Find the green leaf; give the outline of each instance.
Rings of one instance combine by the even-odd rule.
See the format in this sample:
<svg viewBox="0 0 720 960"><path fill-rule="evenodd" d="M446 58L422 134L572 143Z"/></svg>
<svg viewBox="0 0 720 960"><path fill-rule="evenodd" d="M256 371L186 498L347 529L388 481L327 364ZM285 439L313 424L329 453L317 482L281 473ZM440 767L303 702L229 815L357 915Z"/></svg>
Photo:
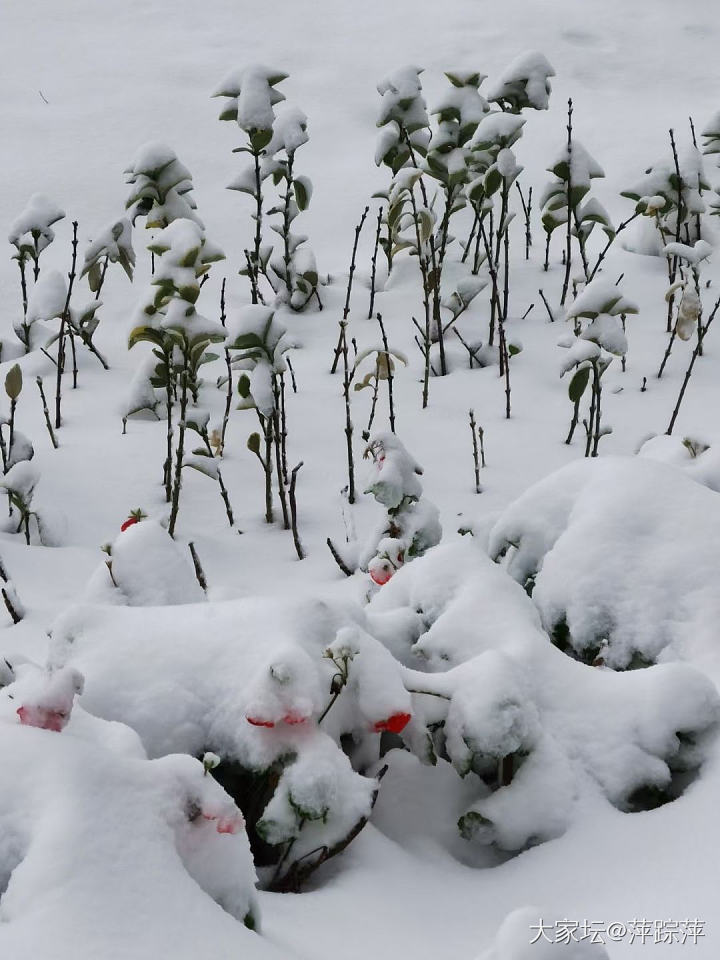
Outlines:
<svg viewBox="0 0 720 960"><path fill-rule="evenodd" d="M247 447L249 451L259 456L260 448L260 437L259 433L255 432L248 437L247 443Z"/></svg>
<svg viewBox="0 0 720 960"><path fill-rule="evenodd" d="M17 400L21 392L23 383L22 372L18 364L15 364L9 371L5 380L5 390L8 397L12 400Z"/></svg>
<svg viewBox="0 0 720 960"><path fill-rule="evenodd" d="M589 382L590 368L586 366L576 371L571 380L568 387L568 394L570 399L573 403L577 403L582 397Z"/></svg>
<svg viewBox="0 0 720 960"><path fill-rule="evenodd" d="M238 384L238 393L246 400L250 395L250 377L244 373L239 377Z"/></svg>

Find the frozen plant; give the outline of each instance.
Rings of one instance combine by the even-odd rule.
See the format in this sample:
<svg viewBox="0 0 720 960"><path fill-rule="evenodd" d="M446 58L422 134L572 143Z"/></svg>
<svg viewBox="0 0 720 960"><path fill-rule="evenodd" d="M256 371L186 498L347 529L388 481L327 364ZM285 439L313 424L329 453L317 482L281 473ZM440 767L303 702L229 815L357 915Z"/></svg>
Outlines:
<svg viewBox="0 0 720 960"><path fill-rule="evenodd" d="M172 148L161 142L151 141L139 148L125 172L126 181L132 187L126 203L130 221L134 224L138 217L146 217L146 229L163 229L178 218L193 221L202 227L202 223L196 213L196 204L191 194L193 186L191 173L178 158ZM127 238L124 229L116 240ZM125 250L127 255L127 244L123 243Z"/></svg>
<svg viewBox="0 0 720 960"><path fill-rule="evenodd" d="M3 473L7 473L17 463L31 460L34 455L33 445L27 437L17 429L15 424L18 401L23 387L22 369L16 363L8 372L5 378L5 392L10 402L9 416L0 418L0 453L2 457Z"/></svg>
<svg viewBox="0 0 720 960"><path fill-rule="evenodd" d="M166 395L167 443L164 476L166 498L171 504L169 532L173 536L179 508L189 403L197 397L200 383L198 372L201 365L212 357L206 352L210 343L225 341L225 330L221 325L200 315L195 307L200 291L200 280L208 271L212 263L224 258L224 254L206 239L203 228L194 220L181 218L166 226L148 247L159 259L152 282L155 290L141 305L142 322L130 333L129 348L142 341L150 342L158 362L152 386L164 386ZM178 407L177 442L173 450L173 414L176 398Z"/></svg>
<svg viewBox="0 0 720 960"><path fill-rule="evenodd" d="M92 602L119 604L135 607L176 605L205 602L206 596L195 575L187 547L173 540L163 526L139 509L131 512L120 528L120 532L111 543L103 545L102 550L107 557L91 579L85 597Z"/></svg>
<svg viewBox="0 0 720 960"><path fill-rule="evenodd" d="M84 263L81 276L87 275L89 288L95 294L95 298L99 300L109 263L119 263L131 282L136 259L132 243L132 225L128 219L122 217L103 229L89 245L84 254Z"/></svg>
<svg viewBox="0 0 720 960"><path fill-rule="evenodd" d="M361 554L360 568L368 571L373 582L381 586L388 582L400 567L439 542L442 533L437 507L422 496L422 485L419 478L424 471L407 451L401 441L392 433L379 433L372 438L364 455L371 458L371 477L365 492L371 494L386 510L386 517L369 538Z"/></svg>
<svg viewBox="0 0 720 960"><path fill-rule="evenodd" d="M308 141L307 118L299 109L287 105L277 113L274 121L272 139L267 148L268 159L265 164L272 167L272 177L275 185L284 184L284 191L281 195L282 204L269 209L268 215L278 214L282 219L271 227L280 236L283 243L282 256L270 259L270 267L281 281L283 297L294 310L302 310L314 296L322 310L318 289L319 278L314 253L306 246L307 236L292 233L292 225L299 214L307 209L312 195L312 184L309 178L297 174L295 167L295 155L297 150Z"/></svg>
<svg viewBox="0 0 720 960"><path fill-rule="evenodd" d="M230 73L212 95L225 98L219 119L236 122L247 138L234 152L250 154L251 159L229 186L230 189L249 194L256 204L253 218L255 222L254 238L252 248L246 251L246 264L239 273L250 278L253 305L261 302L260 277L264 276L270 284L267 269L273 246L264 244L263 229L263 183L273 172L271 148L275 118L274 106L286 98L274 87L287 78L287 74L258 64L253 64ZM281 133L276 142L278 149L284 145Z"/></svg>
<svg viewBox="0 0 720 960"><path fill-rule="evenodd" d="M31 521L34 520L39 543L43 543L42 528L42 522L33 505L35 489L40 478L38 469L27 460L21 460L9 469L0 481L0 485L7 493L11 509L11 517L13 522L17 521L16 532L24 534L26 544L31 545Z"/></svg>
<svg viewBox="0 0 720 960"><path fill-rule="evenodd" d="M569 396L574 406L573 417L566 443L570 443L578 422L580 401L590 386L590 402L588 415L583 421L586 433L585 456L597 457L600 438L611 431L611 427L601 424L602 377L615 356L624 357L628 347L623 321L627 314L637 313L637 307L625 298L618 287L602 277L598 277L586 286L568 309L567 317L575 321L575 334L562 339L559 345L568 348L568 355L562 365L561 376L570 371L574 371L568 387Z"/></svg>
<svg viewBox="0 0 720 960"><path fill-rule="evenodd" d="M12 258L18 263L20 273L23 310L23 321L14 328L27 353L31 348L27 321L28 305L27 268L32 263L33 281L37 283L40 273L40 254L51 244L55 237L53 225L65 217L65 212L42 194L34 194L21 214L12 224L8 240L16 248Z"/></svg>
<svg viewBox="0 0 720 960"><path fill-rule="evenodd" d="M381 329L383 344L361 350L355 359L353 367L353 377L360 372L360 367L370 358L374 358L374 368L367 372L360 381L354 383L354 391L357 392L367 388L372 388L371 408L366 429L363 433L363 438L367 441L370 437L370 432L374 421L380 384L383 381L387 383L389 416L391 433L395 433L395 421L393 397L393 381L396 361L407 367L407 359L401 351L389 348L381 315L377 314Z"/></svg>
<svg viewBox="0 0 720 960"><path fill-rule="evenodd" d="M229 320L227 350L235 355L234 364L248 372L241 374L238 383L238 391L241 398L240 409L255 408L262 433L253 432L248 438L247 447L258 459L263 469L265 484L265 519L267 523L273 523L273 505L272 478L275 471L285 530L290 528L286 490L287 476L285 398L284 374L287 370L284 355L290 346L286 330L270 308L255 304L243 308ZM276 463L273 469L273 455Z"/></svg>
<svg viewBox="0 0 720 960"><path fill-rule="evenodd" d="M503 71L498 79L491 83L486 93L488 100L498 104L504 112L518 113L524 109L547 110L551 91L550 78L555 76L555 71L544 55L536 51L530 51L519 56Z"/></svg>
<svg viewBox="0 0 720 960"><path fill-rule="evenodd" d="M643 178L636 184L621 192L621 196L635 201L635 213L652 219L657 229L659 242L657 252L662 253L671 242L691 245L702 238L702 217L706 210L703 192L711 188L706 180L701 153L694 144L680 160L673 130L670 134L672 159L664 159L647 168ZM680 263L676 253L665 253L669 287L676 282ZM671 333L674 300L672 296L668 302L666 330Z"/></svg>
<svg viewBox="0 0 720 960"><path fill-rule="evenodd" d="M701 323L702 307L700 292L700 276L702 265L711 255L712 247L707 241L700 239L692 245L671 242L663 250L666 256L676 258L678 265L677 274L679 278L668 289L665 296L666 301L672 306L677 291L679 293L676 317L664 356L658 371L658 379L661 378L671 353L676 338L685 341L690 340L697 329L699 339L702 337Z"/></svg>
<svg viewBox="0 0 720 960"><path fill-rule="evenodd" d="M573 138L572 121L572 101L568 100L567 142L560 154L548 169L554 175L554 179L546 188L541 199L543 225L546 234L545 269L548 270L550 240L553 232L560 226L565 226L565 247L564 252L565 274L560 302L564 304L569 290L572 265L572 236L577 239L585 280L589 281L591 273L586 250L587 241L596 225L600 225L609 241L614 237L614 230L608 214L596 198L588 198L592 179L604 177L604 171L579 141Z"/></svg>

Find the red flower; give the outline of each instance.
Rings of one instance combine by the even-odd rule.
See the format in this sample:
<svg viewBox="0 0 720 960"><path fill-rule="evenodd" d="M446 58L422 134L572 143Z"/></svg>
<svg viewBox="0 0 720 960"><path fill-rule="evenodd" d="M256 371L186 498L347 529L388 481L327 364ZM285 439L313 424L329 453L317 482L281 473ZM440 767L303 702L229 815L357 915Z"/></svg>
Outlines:
<svg viewBox="0 0 720 960"><path fill-rule="evenodd" d="M382 586L390 580L393 574L393 570L389 563L384 564L373 568L369 571L371 579L378 585Z"/></svg>
<svg viewBox="0 0 720 960"><path fill-rule="evenodd" d="M392 714L388 719L379 721L374 724L374 732L388 732L398 734L402 731L411 719L411 714L402 712Z"/></svg>
<svg viewBox="0 0 720 960"><path fill-rule="evenodd" d="M217 821L216 826L217 833L222 834L229 834L233 835L240 832L244 828L245 824L244 818L239 812L234 815L219 817L217 815L204 812L202 814L203 818L209 821Z"/></svg>
<svg viewBox="0 0 720 960"><path fill-rule="evenodd" d="M290 710L288 713L284 715L282 719L286 724L293 725L297 725L305 723L309 719L308 716Z"/></svg>
<svg viewBox="0 0 720 960"><path fill-rule="evenodd" d="M264 719L260 717L250 716L246 716L247 722L255 726L262 727L273 728L275 725L274 721Z"/></svg>
<svg viewBox="0 0 720 960"><path fill-rule="evenodd" d="M123 532L133 525L146 518L147 515L141 509L137 509L130 512L129 516L121 526L121 532Z"/></svg>
<svg viewBox="0 0 720 960"><path fill-rule="evenodd" d="M244 818L239 814L229 817L224 817L219 819L217 824L216 829L219 834L229 834L233 835L240 832L244 827Z"/></svg>
<svg viewBox="0 0 720 960"><path fill-rule="evenodd" d="M21 706L16 712L20 720L21 724L31 726L42 729L50 730L54 732L61 732L67 723L68 719L68 715L65 711L52 710L39 707L35 707Z"/></svg>

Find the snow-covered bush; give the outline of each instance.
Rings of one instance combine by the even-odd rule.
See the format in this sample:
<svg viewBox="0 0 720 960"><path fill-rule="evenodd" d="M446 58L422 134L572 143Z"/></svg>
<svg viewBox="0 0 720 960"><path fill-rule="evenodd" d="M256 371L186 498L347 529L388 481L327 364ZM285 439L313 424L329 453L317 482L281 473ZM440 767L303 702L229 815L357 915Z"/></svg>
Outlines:
<svg viewBox="0 0 720 960"><path fill-rule="evenodd" d="M298 889L314 869L347 846L362 828L371 812L378 786L377 779L357 773L378 758L382 733L402 728L409 720L409 696L394 671L391 654L356 625L362 621L361 609L345 604L268 602L253 600L213 604L213 628L208 631L206 604L156 608L87 606L68 611L53 628L53 665L68 663L81 668L87 680L83 706L106 719L122 719L136 729L152 758L180 751L202 757L209 749L223 760L212 772L242 808L256 862L265 884L276 889ZM123 533L114 547L115 562L124 539L141 536L146 520ZM338 744L345 735L357 743L352 765ZM343 683L337 682L338 664L345 664Z"/></svg>
<svg viewBox="0 0 720 960"><path fill-rule="evenodd" d="M88 586L87 599L94 602L143 606L173 605L204 602L205 595L196 578L188 550L170 537L168 533L157 521L131 514L114 541L103 548L109 559L102 564Z"/></svg>
<svg viewBox="0 0 720 960"><path fill-rule="evenodd" d="M281 219L279 224L274 224L272 229L282 237L283 247L281 256L270 259L270 267L283 284L279 294L294 310L302 310L315 296L321 307L318 291L319 277L315 257L311 249L306 244L307 236L292 232L292 225L300 213L308 208L312 195L312 183L306 176L298 175L295 166L295 155L297 150L308 141L307 118L298 108L286 106L278 112L273 124L273 136L266 149L268 159L265 164L271 167L274 185L284 184L284 191L280 196L281 204L270 209L267 213L279 215Z"/></svg>
<svg viewBox="0 0 720 960"><path fill-rule="evenodd" d="M423 471L394 433L377 433L370 441L366 451L372 462L371 475L365 492L371 494L386 510L386 516L369 538L360 554L360 568L368 571L375 584L384 585L403 564L423 554L426 550L439 542L441 535L438 510L435 505L422 497L422 485L419 479Z"/></svg>
<svg viewBox="0 0 720 960"><path fill-rule="evenodd" d="M720 570L720 553L714 540L703 535L720 511L717 495L683 474L678 468L646 458L611 458L573 463L532 487L505 511L491 533L490 549L492 556L506 555L505 566L512 577L531 591L545 629L562 649L589 664L598 659L615 669L626 669L676 657L687 658L702 665L716 661L713 626L720 612L715 584Z"/></svg>
<svg viewBox="0 0 720 960"><path fill-rule="evenodd" d="M298 134L304 132L296 114L294 124L290 124L286 130L280 128L274 142L275 105L285 100L284 94L274 88L288 77L286 73L258 64L251 64L244 68L235 70L229 74L212 95L223 98L224 102L219 118L226 121L235 121L246 136L246 142L236 151L250 154L252 160L245 165L238 176L229 184L229 189L249 194L255 203L253 248L245 251L246 261L239 273L250 278L253 304L261 303L260 280L263 276L274 290L268 278L268 266L272 252L272 245L267 243L263 233L263 183L278 169L272 158L271 146L280 149L290 144L293 155L299 145ZM288 195L291 187L289 176L285 176ZM306 184L302 182L299 188L301 193Z"/></svg>
<svg viewBox="0 0 720 960"><path fill-rule="evenodd" d="M287 433L284 414L284 373L287 369L284 356L290 346L285 327L276 317L272 309L258 305L251 305L243 308L229 318L226 349L236 356L232 364L250 373L242 373L237 384L241 399L239 409L255 409L262 433L263 455L260 434L252 432L247 441L248 449L258 458L263 469L265 484L265 520L269 523L273 522L273 504L272 479L275 472L285 528L290 529L286 491L287 475L286 440ZM273 455L276 463L273 469Z"/></svg>
<svg viewBox="0 0 720 960"><path fill-rule="evenodd" d="M85 252L82 275L88 275L88 285L97 300L100 296L109 263L119 263L129 280L132 281L136 258L132 242L132 224L127 218L116 220L99 232L95 239L89 244Z"/></svg>
<svg viewBox="0 0 720 960"><path fill-rule="evenodd" d="M96 719L74 701L83 688L83 676L70 668L48 670L14 655L3 664L7 675L0 687L0 760L7 775L0 793L0 818L4 826L0 840L0 890L2 894L0 948L9 955L25 957L31 943L41 955L58 955L51 941L72 916L73 942L104 944L116 927L119 905L145 920L131 926L137 930L137 944L151 940L168 944L169 930L194 941L197 955L202 948L198 929L182 915L205 918L200 928L223 926L213 899L234 919L256 930L259 923L253 864L240 812L227 794L206 774L201 763L187 756L168 756L149 763L137 735L129 727ZM163 906L172 890L173 920ZM132 949L133 935L124 931L124 949Z"/></svg>
<svg viewBox="0 0 720 960"><path fill-rule="evenodd" d="M32 349L30 338L28 316L28 303L29 299L27 270L32 264L33 280L36 285L40 275L40 255L53 242L55 235L52 225L65 217L65 212L42 194L33 194L24 210L12 224L8 240L16 248L12 258L18 263L20 273L23 311L23 319L15 325L15 330L26 351Z"/></svg>
<svg viewBox="0 0 720 960"><path fill-rule="evenodd" d="M161 142L152 141L142 145L125 171L126 182L132 186L126 205L131 222L135 223L138 217L145 217L147 229L163 229L177 219L190 220L203 227L196 211L196 204L191 194L193 187L191 174L178 158L173 149ZM124 229L116 240L124 239L127 235ZM123 244L126 254L128 245Z"/></svg>
<svg viewBox="0 0 720 960"><path fill-rule="evenodd" d="M720 719L720 698L711 682L689 665L669 663L627 673L594 668L565 655L553 645L540 627L533 601L471 541L433 550L395 575L391 583L375 596L368 607L368 627L409 665L400 672L404 686L413 692L412 721L405 740L422 759L451 764L477 794L457 823L463 838L515 851L562 834L589 798L601 795L622 811L642 810L674 798L705 757L707 741ZM563 581L571 580L579 564L563 569ZM592 555L593 570L603 571L596 555Z"/></svg>
<svg viewBox="0 0 720 960"><path fill-rule="evenodd" d="M160 257L152 282L155 289L144 300L139 310L141 321L130 334L129 349L144 340L154 345L153 353L159 361L150 385L165 388L167 425L167 444L163 478L168 502L172 503L169 530L173 536L179 508L188 414L191 399L197 401L200 386L199 369L210 358L206 352L211 343L225 341L225 331L221 324L199 314L195 305L200 292L200 280L208 271L212 263L224 258L224 254L206 239L203 228L194 220L182 218L173 221L161 231L149 245L149 249ZM173 449L173 412L177 397L178 412L177 443Z"/></svg>
<svg viewBox="0 0 720 960"><path fill-rule="evenodd" d="M555 71L543 54L536 51L529 51L516 57L495 81L491 83L486 93L488 100L498 104L503 111L518 113L524 109L547 110L551 91L550 78L555 76Z"/></svg>
<svg viewBox="0 0 720 960"><path fill-rule="evenodd" d="M605 176L604 170L594 159L580 142L569 133L567 143L548 169L554 177L541 196L542 221L546 236L545 268L547 269L551 236L558 227L566 226L566 243L565 250L566 276L571 277L569 265L572 261L570 238L574 236L577 240L585 278L589 281L591 274L586 248L588 240L595 227L599 225L608 239L614 238L614 229L607 212L596 198L588 196L591 189L591 181ZM562 299L563 304L568 289L565 286Z"/></svg>
<svg viewBox="0 0 720 960"><path fill-rule="evenodd" d="M637 313L637 307L623 296L619 287L600 276L590 282L575 299L567 311L567 318L575 322L575 333L561 338L559 345L569 350L561 368L561 375L574 370L567 393L575 408L566 443L570 443L579 419L579 407L586 390L590 386L590 401L588 415L582 420L586 435L585 456L597 457L600 438L611 432L612 428L602 423L602 377L615 356L624 357L628 348L625 327L625 315Z"/></svg>

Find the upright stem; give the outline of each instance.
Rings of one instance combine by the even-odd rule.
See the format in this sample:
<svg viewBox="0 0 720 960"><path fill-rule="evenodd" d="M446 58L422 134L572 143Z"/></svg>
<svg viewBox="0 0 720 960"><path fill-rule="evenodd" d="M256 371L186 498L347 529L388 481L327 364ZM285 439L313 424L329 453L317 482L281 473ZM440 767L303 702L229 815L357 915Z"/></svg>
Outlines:
<svg viewBox="0 0 720 960"><path fill-rule="evenodd" d="M669 133L677 182L677 199L675 233L675 242L679 243L681 239L681 233L682 219L681 214L683 205L682 196L682 181L673 129L669 129ZM675 283L679 261L677 255L668 258L668 277L670 287ZM674 292L669 299L667 317L666 332L670 333L672 328L672 313L675 297Z"/></svg>
<svg viewBox="0 0 720 960"><path fill-rule="evenodd" d="M567 217L565 274L560 304L564 305L568 291L571 271L571 247L573 216L572 191L572 114L573 110L572 99L568 99L567 141L568 170L567 183Z"/></svg>
<svg viewBox="0 0 720 960"><path fill-rule="evenodd" d="M168 532L173 538L178 514L182 481L182 471L184 451L184 445L186 426L186 415L188 402L189 356L187 346L183 352L183 368L181 372L180 418L178 436L178 443L175 455L175 471L172 495L172 504Z"/></svg>
<svg viewBox="0 0 720 960"><path fill-rule="evenodd" d="M385 328L383 322L382 315L378 313L377 318L380 327L386 361L388 391L389 413L389 420L391 432L395 434L395 420L393 394L393 380L392 361L389 349Z"/></svg>
<svg viewBox="0 0 720 960"><path fill-rule="evenodd" d="M225 348L224 352L227 375L227 386L225 406L221 431L220 450L221 456L224 452L226 434L232 405L233 386L232 365L231 357L229 349ZM224 329L226 326L225 292L226 284L226 278L224 277L221 284L220 305L220 322Z"/></svg>
<svg viewBox="0 0 720 960"><path fill-rule="evenodd" d="M290 524L282 466L280 411L280 392L277 374L274 374L272 387L274 400L274 411L272 415L275 455L277 483L283 518L284 529L289 530Z"/></svg>
<svg viewBox="0 0 720 960"><path fill-rule="evenodd" d="M294 152L289 150L287 162L287 187L284 200L283 219L284 262L285 268L285 282L289 302L292 293L291 272L292 255L290 248L291 207L292 195L293 169Z"/></svg>
<svg viewBox="0 0 720 960"><path fill-rule="evenodd" d="M357 251L360 235L369 211L369 206L366 206L359 222L356 227L351 260L346 291L346 297L341 325L341 330L337 345L335 349L333 362L330 373L333 374L336 372L342 349L341 341L344 336L344 327L342 324L346 325L350 311L350 302L354 275L356 267L356 261Z"/></svg>
<svg viewBox="0 0 720 960"><path fill-rule="evenodd" d="M350 396L350 387L352 380L349 366L348 349L346 334L347 322L344 320L340 322L341 330L341 352L343 359L343 393L345 405L345 428L348 474L348 500L351 505L355 502L355 490L354 459L352 439L353 433L353 426L351 417Z"/></svg>
<svg viewBox="0 0 720 960"><path fill-rule="evenodd" d="M290 476L289 495L292 531L295 549L299 560L304 559L305 555L299 535L297 525L296 481L298 472L304 464L301 460L292 470Z"/></svg>
<svg viewBox="0 0 720 960"><path fill-rule="evenodd" d="M65 333L69 318L70 305L74 282L76 274L77 253L78 239L77 241L78 222L73 220L72 256L71 267L68 277L68 286L65 305L62 314L58 342L56 383L55 428L59 429L62 424L61 409L61 399L62 377L64 370L65 342Z"/></svg>
<svg viewBox="0 0 720 960"><path fill-rule="evenodd" d="M252 150L253 155L255 176L255 199L256 203L255 230L253 257L254 281L252 285L252 303L258 303L260 265L260 255L262 235L262 193L260 163L260 158L262 151Z"/></svg>
<svg viewBox="0 0 720 960"><path fill-rule="evenodd" d="M99 300L104 282L107 270L108 269L109 257L107 254L104 259L103 266L101 272L100 278L97 289L95 295L95 300Z"/></svg>
<svg viewBox="0 0 720 960"><path fill-rule="evenodd" d="M376 267L381 231L383 209L381 205L378 212L376 233L371 265L371 284L369 310L368 315L368 319L372 319L375 298L376 276Z"/></svg>
<svg viewBox="0 0 720 960"><path fill-rule="evenodd" d="M474 411L470 408L469 415L469 420L472 437L475 485L475 491L477 494L481 493L479 458L476 425L474 415Z"/></svg>
<svg viewBox="0 0 720 960"><path fill-rule="evenodd" d="M166 397L166 456L163 469L163 479L166 495L166 502L170 503L172 499L172 469L173 447L173 407L174 403L173 392L173 344L168 344L164 348L166 381L165 387Z"/></svg>
<svg viewBox="0 0 720 960"><path fill-rule="evenodd" d="M58 449L58 442L52 427L46 398L43 385L42 377L36 376L36 382L41 398L42 405L46 426L54 448Z"/></svg>

